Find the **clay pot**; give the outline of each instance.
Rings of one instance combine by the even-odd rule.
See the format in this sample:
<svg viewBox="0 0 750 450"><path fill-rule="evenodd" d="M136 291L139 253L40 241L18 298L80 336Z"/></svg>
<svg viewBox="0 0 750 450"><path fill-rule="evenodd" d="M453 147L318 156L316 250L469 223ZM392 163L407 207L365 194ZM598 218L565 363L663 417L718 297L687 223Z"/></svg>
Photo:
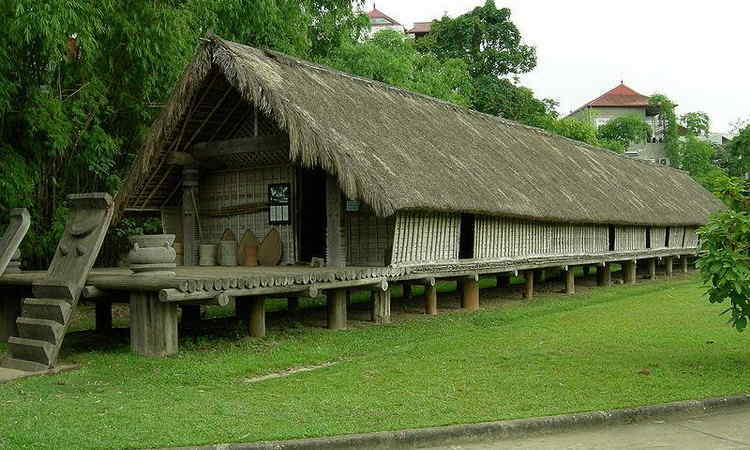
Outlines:
<svg viewBox="0 0 750 450"><path fill-rule="evenodd" d="M131 236L129 239L133 245L133 249L129 252L128 257L130 268L137 276L174 276L175 272L173 271L175 266L176 252L172 246L176 235L168 234L163 235L143 235Z"/></svg>

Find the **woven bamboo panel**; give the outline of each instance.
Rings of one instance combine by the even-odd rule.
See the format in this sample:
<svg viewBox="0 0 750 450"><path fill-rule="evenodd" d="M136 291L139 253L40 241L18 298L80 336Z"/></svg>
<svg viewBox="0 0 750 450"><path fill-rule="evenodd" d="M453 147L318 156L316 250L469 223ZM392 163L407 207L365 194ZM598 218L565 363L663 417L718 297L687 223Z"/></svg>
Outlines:
<svg viewBox="0 0 750 450"><path fill-rule="evenodd" d="M403 212L396 215L393 242L393 250L392 263L398 263L416 261L446 261L458 259L460 223L460 218L459 214L442 213Z"/></svg>
<svg viewBox="0 0 750 450"><path fill-rule="evenodd" d="M607 227L592 225L559 224L524 221L497 217L477 216L475 225L474 255L476 259L523 258L537 256L570 255L589 254L606 252L608 243Z"/></svg>
<svg viewBox="0 0 750 450"><path fill-rule="evenodd" d="M646 249L646 227L636 226L617 226L615 229L615 251L632 251Z"/></svg>
<svg viewBox="0 0 750 450"><path fill-rule="evenodd" d="M344 213L344 230L347 252L347 264L351 266L385 266L390 264L391 251L393 241L394 217L382 218L375 215L369 206L362 204L359 212L353 213Z"/></svg>
<svg viewBox="0 0 750 450"><path fill-rule="evenodd" d="M696 228L690 227L685 228L685 240L684 247L689 248L696 248L700 246L699 237Z"/></svg>
<svg viewBox="0 0 750 450"><path fill-rule="evenodd" d="M660 249L666 247L666 227L651 227L651 249Z"/></svg>
<svg viewBox="0 0 750 450"><path fill-rule="evenodd" d="M292 165L283 166L208 173L201 179L200 192L200 209L204 211L236 208L244 205L268 202L268 184L290 182L294 193L295 173ZM238 239L250 228L259 241L273 228L277 228L282 237L282 264L293 264L297 261L296 240L293 225L269 225L268 210L262 210L257 212L228 215L223 217L210 217L204 214L200 217L202 230L201 243L218 243L225 229L230 229ZM296 211L295 203L296 199L292 196L290 210Z"/></svg>
<svg viewBox="0 0 750 450"><path fill-rule="evenodd" d="M685 227L670 227L669 248L681 248L685 246L683 244L685 239Z"/></svg>

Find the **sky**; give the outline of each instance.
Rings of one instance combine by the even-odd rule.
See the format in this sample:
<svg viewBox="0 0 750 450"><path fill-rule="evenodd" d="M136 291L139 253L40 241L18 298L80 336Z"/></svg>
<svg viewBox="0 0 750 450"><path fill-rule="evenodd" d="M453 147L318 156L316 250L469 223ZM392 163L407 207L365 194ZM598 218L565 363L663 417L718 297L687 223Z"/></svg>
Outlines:
<svg viewBox="0 0 750 450"><path fill-rule="evenodd" d="M560 103L559 112L564 115L613 88L622 80L630 87L646 96L661 92L678 104L678 114L702 110L710 115L712 131L727 132L736 120L750 118L750 61L748 57L750 0L714 0L710 2L690 0L635 0L623 1L601 0L496 0L497 7L511 8L513 22L518 26L526 42L537 48L538 64L533 71L520 77L522 84L534 90L539 98L553 98ZM483 4L485 0L376 0L377 8L409 28L416 21L429 21L447 14L453 18ZM366 9L371 9L374 1L368 0Z"/></svg>

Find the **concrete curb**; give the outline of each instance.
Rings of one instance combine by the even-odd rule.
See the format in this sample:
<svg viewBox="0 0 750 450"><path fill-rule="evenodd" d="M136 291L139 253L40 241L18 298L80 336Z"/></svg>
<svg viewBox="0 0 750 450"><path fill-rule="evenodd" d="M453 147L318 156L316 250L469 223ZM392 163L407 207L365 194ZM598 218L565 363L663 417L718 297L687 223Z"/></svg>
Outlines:
<svg viewBox="0 0 750 450"><path fill-rule="evenodd" d="M706 412L719 409L750 405L750 393L734 396L677 402L626 409L580 413L534 418L441 427L357 434L326 438L302 439L283 441L271 441L242 444L222 444L205 446L181 447L182 450L282 450L365 449L417 448L432 446L461 444L517 438L535 434L541 434L582 429L598 426L633 423L653 418L700 412Z"/></svg>

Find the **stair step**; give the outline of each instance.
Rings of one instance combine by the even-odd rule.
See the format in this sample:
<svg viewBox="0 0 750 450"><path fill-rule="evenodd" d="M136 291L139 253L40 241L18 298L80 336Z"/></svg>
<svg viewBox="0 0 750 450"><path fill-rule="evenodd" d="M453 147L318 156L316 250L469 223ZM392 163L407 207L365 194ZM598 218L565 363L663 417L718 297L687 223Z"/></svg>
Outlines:
<svg viewBox="0 0 750 450"><path fill-rule="evenodd" d="M23 338L41 340L46 341L54 345L61 341L61 336L64 331L64 326L58 322L52 320L31 318L23 317L19 317L16 322L18 330L19 337Z"/></svg>
<svg viewBox="0 0 750 450"><path fill-rule="evenodd" d="M46 365L35 362L25 360L17 359L6 357L0 363L0 367L11 369L20 370L26 372L40 372L48 370L48 368Z"/></svg>
<svg viewBox="0 0 750 450"><path fill-rule="evenodd" d="M47 368L50 366L50 359L54 351L54 346L48 342L40 340L22 338L13 336L8 339L8 350L12 358L39 363Z"/></svg>
<svg viewBox="0 0 750 450"><path fill-rule="evenodd" d="M64 324L69 317L72 309L70 304L66 301L61 299L46 299L26 298L23 303L23 317L52 320Z"/></svg>

